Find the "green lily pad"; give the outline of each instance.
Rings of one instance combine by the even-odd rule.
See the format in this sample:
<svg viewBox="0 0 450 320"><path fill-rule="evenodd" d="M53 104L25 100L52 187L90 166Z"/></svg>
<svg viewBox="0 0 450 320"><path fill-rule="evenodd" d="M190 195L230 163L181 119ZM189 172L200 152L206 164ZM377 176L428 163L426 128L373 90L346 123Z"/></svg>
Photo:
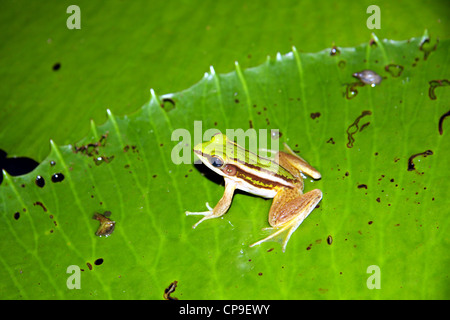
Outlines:
<svg viewBox="0 0 450 320"><path fill-rule="evenodd" d="M152 92L150 101L134 114L118 117L108 111L108 121L97 127L92 121L91 132L83 140L73 145L58 146L52 142L50 154L32 173L13 178L4 171L0 188L1 278L0 290L3 298L47 299L51 298L78 299L163 299L164 291L175 280L178 286L171 296L181 299L354 299L372 298L393 299L448 299L447 207L449 139L446 119L442 119L442 135L439 131L439 120L448 110L448 40L438 42L426 36L405 41L378 40L375 36L370 42L354 48L334 48L315 53L292 52L271 58L257 68L243 69L236 63L236 72L217 75L212 68L197 85L178 93L160 96ZM322 180L305 179L305 192L319 187L324 193L323 200L292 236L284 254L276 241L249 248L250 244L264 237L271 201L237 191L229 211L223 218L205 221L195 229L191 228L198 218L185 216L185 210L203 211L207 201L213 206L222 196L221 178L213 175L201 165L193 165L193 154L185 155L188 163L175 164L180 140L176 132L190 133L189 149L211 127L224 132L228 129L280 129L280 142L285 142L322 173ZM383 78L376 86L362 85L352 74L364 70L372 70ZM105 215L116 224L108 237L95 235L100 223L92 217L97 213ZM78 280L73 278L73 269L81 268ZM79 283L81 289L71 288L71 283Z"/></svg>

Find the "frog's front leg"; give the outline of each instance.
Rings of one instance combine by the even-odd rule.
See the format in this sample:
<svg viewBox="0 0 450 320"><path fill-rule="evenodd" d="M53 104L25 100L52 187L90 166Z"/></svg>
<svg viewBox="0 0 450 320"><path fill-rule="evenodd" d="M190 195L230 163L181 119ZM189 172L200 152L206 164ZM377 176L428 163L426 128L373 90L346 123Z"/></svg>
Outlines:
<svg viewBox="0 0 450 320"><path fill-rule="evenodd" d="M236 188L236 183L232 180L225 178L225 189L224 193L222 197L214 208L215 209L211 209L207 202L207 206L210 211L198 212L193 212L185 211L186 215L203 215L205 216L192 227L195 228L202 222L208 219L217 218L225 214L228 210L231 204L234 192Z"/></svg>
<svg viewBox="0 0 450 320"><path fill-rule="evenodd" d="M283 252L284 252L291 235L299 226L307 216L311 213L322 198L322 192L318 189L313 190L304 194L300 194L294 195L295 191L299 191L294 189L283 189L275 197L269 213L269 223L276 231L267 237L249 246L251 247L258 245L280 234L289 229L288 233L284 239L282 247Z"/></svg>

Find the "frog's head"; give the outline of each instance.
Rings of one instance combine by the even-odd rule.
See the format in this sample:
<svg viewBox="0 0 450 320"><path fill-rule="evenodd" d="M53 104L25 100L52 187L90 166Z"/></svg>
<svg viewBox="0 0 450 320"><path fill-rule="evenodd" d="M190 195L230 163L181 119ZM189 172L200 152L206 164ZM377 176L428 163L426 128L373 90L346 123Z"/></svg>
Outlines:
<svg viewBox="0 0 450 320"><path fill-rule="evenodd" d="M233 175L233 172L227 169L236 162L235 158L233 155L235 148L234 149L235 144L228 139L224 134L218 133L211 138L211 140L206 142L197 144L193 150L199 159L208 167L215 172L223 176L226 175Z"/></svg>

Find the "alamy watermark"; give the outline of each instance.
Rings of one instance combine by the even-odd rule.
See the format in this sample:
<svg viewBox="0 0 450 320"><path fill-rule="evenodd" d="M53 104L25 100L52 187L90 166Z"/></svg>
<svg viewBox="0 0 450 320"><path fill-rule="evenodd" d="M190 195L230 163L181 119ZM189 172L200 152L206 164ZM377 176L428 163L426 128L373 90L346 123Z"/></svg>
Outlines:
<svg viewBox="0 0 450 320"><path fill-rule="evenodd" d="M371 265L367 267L367 274L371 274L368 278L366 282L367 288L372 290L373 289L381 289L381 276L380 267L376 265Z"/></svg>
<svg viewBox="0 0 450 320"><path fill-rule="evenodd" d="M75 265L71 265L67 267L66 273L71 274L67 279L66 284L67 288L70 289L81 289L81 270L79 266Z"/></svg>
<svg viewBox="0 0 450 320"><path fill-rule="evenodd" d="M66 21L66 25L68 29L81 29L81 11L79 6L75 5L69 5L71 6L67 7L66 13L71 14L67 19Z"/></svg>
<svg viewBox="0 0 450 320"><path fill-rule="evenodd" d="M276 155L279 150L279 140L280 134L278 129L261 129L257 130L252 128L244 131L243 129L226 129L224 133L215 128L208 129L203 133L202 121L194 121L193 138L190 131L183 128L176 129L172 132L171 141L178 141L177 145L171 150L171 159L174 164L191 164L193 157L192 147L196 146L203 142L211 140L213 136L220 133L225 134L227 138L243 148L259 156L268 158L268 154ZM194 159L194 163L201 163L200 159Z"/></svg>
<svg viewBox="0 0 450 320"><path fill-rule="evenodd" d="M365 12L372 15L367 18L366 25L368 29L381 29L381 11L379 6L375 5L370 5Z"/></svg>

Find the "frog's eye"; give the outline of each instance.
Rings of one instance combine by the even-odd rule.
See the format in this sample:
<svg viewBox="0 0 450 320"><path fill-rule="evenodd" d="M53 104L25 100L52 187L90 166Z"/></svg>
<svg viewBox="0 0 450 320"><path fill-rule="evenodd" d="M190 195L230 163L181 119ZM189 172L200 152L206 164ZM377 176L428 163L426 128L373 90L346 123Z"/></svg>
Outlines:
<svg viewBox="0 0 450 320"><path fill-rule="evenodd" d="M212 166L217 167L218 167L218 168L223 166L224 164L224 162L220 157L216 156L211 156L209 160Z"/></svg>

